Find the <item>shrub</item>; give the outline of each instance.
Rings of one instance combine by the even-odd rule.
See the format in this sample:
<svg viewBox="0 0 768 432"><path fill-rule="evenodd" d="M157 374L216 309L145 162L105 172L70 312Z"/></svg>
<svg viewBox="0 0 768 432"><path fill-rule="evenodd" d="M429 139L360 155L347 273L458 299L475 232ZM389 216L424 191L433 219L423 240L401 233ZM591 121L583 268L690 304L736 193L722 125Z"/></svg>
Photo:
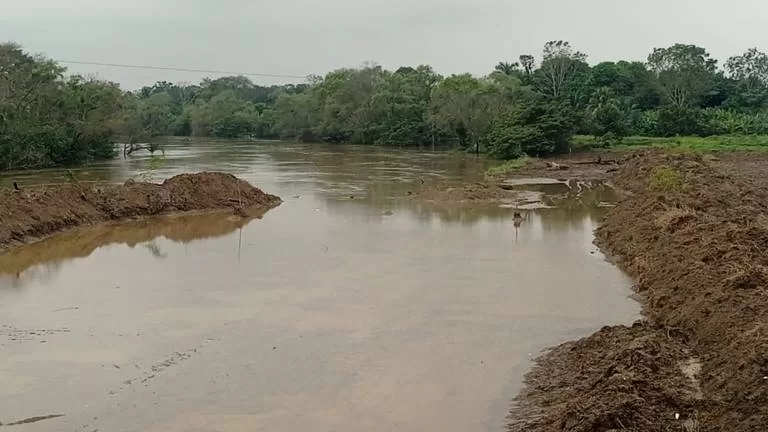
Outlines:
<svg viewBox="0 0 768 432"><path fill-rule="evenodd" d="M653 190L661 192L673 192L682 189L685 185L685 181L682 173L674 168L667 165L661 165L654 168L651 172L649 180L649 187Z"/></svg>
<svg viewBox="0 0 768 432"><path fill-rule="evenodd" d="M521 103L493 121L489 130L482 140L485 147L492 156L504 159L513 159L523 155L538 156L545 156L557 153L568 152L573 128L573 114L569 108L562 104L543 100L536 98L532 98Z"/></svg>

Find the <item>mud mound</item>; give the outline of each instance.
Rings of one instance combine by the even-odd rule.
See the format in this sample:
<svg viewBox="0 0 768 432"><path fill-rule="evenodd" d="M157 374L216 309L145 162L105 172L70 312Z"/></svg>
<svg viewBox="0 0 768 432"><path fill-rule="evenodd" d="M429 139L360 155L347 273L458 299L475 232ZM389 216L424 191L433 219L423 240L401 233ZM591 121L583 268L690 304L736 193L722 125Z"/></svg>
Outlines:
<svg viewBox="0 0 768 432"><path fill-rule="evenodd" d="M194 211L233 210L244 217L251 210L261 210L278 205L281 201L278 197L268 194L229 174L209 172L195 174L184 174L171 178L160 184L137 182L130 180L123 185L102 188L77 184L71 184L38 188L25 188L20 191L0 191L0 250L37 240L41 238L67 229L86 225L131 219L146 216Z"/></svg>
<svg viewBox="0 0 768 432"><path fill-rule="evenodd" d="M695 376L689 377L683 372L687 363L680 360L689 357L684 346L671 340L661 333L639 322L630 328L622 326L604 328L590 337L558 346L537 360L535 368L526 377L527 388L517 399L510 415L509 431L564 431L583 432L617 430L627 431L676 430L687 424L694 425L697 421L696 414L702 403Z"/></svg>
<svg viewBox="0 0 768 432"><path fill-rule="evenodd" d="M519 192L507 189L495 184L478 182L478 183L459 185L451 185L439 184L427 186L418 193L414 195L415 199L427 202L441 204L454 204L510 202L519 196Z"/></svg>
<svg viewBox="0 0 768 432"><path fill-rule="evenodd" d="M753 183L734 178L714 168L703 158L691 155L667 155L657 152L648 152L626 161L613 182L633 193L609 213L604 223L597 231L597 243L637 280L636 285L651 327L605 330L578 343L557 348L543 358L529 380L529 388L523 395L524 403L538 405L548 423L535 423L531 429L516 428L516 423L510 422L511 430L605 430L630 428L634 430L691 430L768 431L768 253L768 192ZM613 357L614 366L623 367L623 353L651 353L647 367L635 369L632 379L626 381L631 394L640 397L632 404L618 404L617 389L603 388L604 394L580 386L558 405L560 388L574 386L566 373L579 375L587 382L600 383L601 370L581 367ZM699 358L703 364L700 375L701 397L692 403L688 389L682 386L686 374L669 368L672 363L685 363L691 357ZM696 420L695 425L658 423L673 411ZM583 408L579 422L573 423L574 403ZM645 346L645 340L658 341L650 352ZM622 425L602 421L611 417L621 419Z"/></svg>

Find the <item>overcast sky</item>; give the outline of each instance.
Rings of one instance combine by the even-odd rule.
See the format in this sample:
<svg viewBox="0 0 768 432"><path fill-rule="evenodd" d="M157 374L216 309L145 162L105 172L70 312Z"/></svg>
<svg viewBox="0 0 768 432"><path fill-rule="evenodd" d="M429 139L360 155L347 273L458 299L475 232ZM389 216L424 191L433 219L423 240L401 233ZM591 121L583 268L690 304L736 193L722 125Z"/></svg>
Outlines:
<svg viewBox="0 0 768 432"><path fill-rule="evenodd" d="M389 68L427 63L443 74L466 72L486 75L499 60L514 61L522 53L539 54L545 41L563 38L588 55L590 63L619 59L644 60L651 49L679 42L699 44L721 61L750 47L768 48L768 0L427 0L0 0L0 41L16 41L32 52L42 53L54 59L290 75L322 74L335 68L357 66L369 60ZM69 66L72 71L91 74L121 83L125 89L134 89L161 79L172 81L198 81L204 74L195 73L122 69L83 65ZM257 83L268 84L290 81L286 79L251 78Z"/></svg>

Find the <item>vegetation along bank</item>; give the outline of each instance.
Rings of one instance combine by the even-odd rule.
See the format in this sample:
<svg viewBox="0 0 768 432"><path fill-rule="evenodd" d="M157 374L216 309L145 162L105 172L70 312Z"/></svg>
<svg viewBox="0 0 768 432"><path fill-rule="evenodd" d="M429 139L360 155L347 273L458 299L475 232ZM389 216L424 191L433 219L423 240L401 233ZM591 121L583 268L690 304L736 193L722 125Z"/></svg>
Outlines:
<svg viewBox="0 0 768 432"><path fill-rule="evenodd" d="M612 147L620 143L625 136L663 137L739 135L768 135L768 56L754 47L731 57L720 67L703 47L683 44L653 49L645 61L618 60L589 65L587 56L565 41L548 41L539 55L523 54L514 61L501 61L484 77L463 74L442 76L427 65L401 67L391 71L373 64L331 71L324 76L309 76L304 83L262 87L239 75L205 80L195 84L161 82L135 91L125 91L113 83L80 76L67 76L64 67L49 59L31 55L12 43L0 44L0 169L4 170L76 164L116 156L114 141L126 143L126 154L157 136L172 135L325 141L400 146L445 146L485 152L502 159L563 153L574 149L573 133L589 136L588 146Z"/></svg>

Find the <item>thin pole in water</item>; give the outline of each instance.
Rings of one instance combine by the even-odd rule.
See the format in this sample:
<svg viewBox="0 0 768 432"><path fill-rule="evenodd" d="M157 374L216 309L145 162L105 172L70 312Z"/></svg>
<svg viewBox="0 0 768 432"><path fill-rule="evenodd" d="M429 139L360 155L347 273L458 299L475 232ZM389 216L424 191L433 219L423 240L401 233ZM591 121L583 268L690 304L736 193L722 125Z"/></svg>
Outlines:
<svg viewBox="0 0 768 432"><path fill-rule="evenodd" d="M242 227L240 227L239 230L238 249L238 262L240 262L241 254L242 235Z"/></svg>

